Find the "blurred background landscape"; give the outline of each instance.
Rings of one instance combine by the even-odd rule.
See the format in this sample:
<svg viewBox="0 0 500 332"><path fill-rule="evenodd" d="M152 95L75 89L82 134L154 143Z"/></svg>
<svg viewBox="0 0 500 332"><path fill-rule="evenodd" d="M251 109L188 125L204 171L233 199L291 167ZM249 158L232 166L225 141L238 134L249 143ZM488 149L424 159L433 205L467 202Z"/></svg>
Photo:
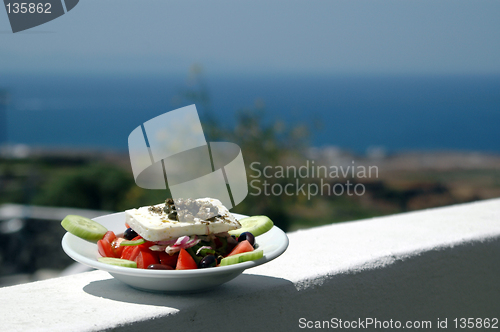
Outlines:
<svg viewBox="0 0 500 332"><path fill-rule="evenodd" d="M287 231L345 221L500 197L500 20L500 5L496 2L427 1L402 3L389 1L329 2L242 2L237 4L221 1L208 4L191 0L181 4L153 2L122 1L108 0L96 10L97 2L80 3L71 13L45 25L17 34L10 33L6 13L0 12L0 238L0 286L57 276L74 262L62 252L60 242L64 233L59 220L75 211L90 217L164 201L168 192L142 189L134 184L127 148L128 134L141 123L176 108L196 103L208 141L231 141L241 146L248 175L256 174L249 165L257 161L263 166L300 166L314 160L317 165L373 165L378 167L378 177L349 179L366 187L364 195L317 195L309 199L304 195L249 196L232 212L269 215L279 227ZM296 179L267 179L272 183L285 184ZM319 183L319 178L301 179L304 183ZM345 179L325 179L332 185Z"/></svg>

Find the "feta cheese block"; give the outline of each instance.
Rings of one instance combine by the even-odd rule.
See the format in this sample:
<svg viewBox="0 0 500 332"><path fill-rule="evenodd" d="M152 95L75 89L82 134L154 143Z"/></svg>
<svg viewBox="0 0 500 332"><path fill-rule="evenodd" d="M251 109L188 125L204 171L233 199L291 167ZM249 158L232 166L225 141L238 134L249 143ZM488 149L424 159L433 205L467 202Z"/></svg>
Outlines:
<svg viewBox="0 0 500 332"><path fill-rule="evenodd" d="M157 241L170 240L181 236L202 235L214 234L236 229L242 227L239 223L229 211L219 200L211 198L203 198L190 201L208 206L217 212L213 213L214 217L208 218L205 220L193 216L191 220L182 222L164 210L168 210L165 203L158 204L153 206L147 206L134 209L126 210L126 223L143 238L149 241Z"/></svg>

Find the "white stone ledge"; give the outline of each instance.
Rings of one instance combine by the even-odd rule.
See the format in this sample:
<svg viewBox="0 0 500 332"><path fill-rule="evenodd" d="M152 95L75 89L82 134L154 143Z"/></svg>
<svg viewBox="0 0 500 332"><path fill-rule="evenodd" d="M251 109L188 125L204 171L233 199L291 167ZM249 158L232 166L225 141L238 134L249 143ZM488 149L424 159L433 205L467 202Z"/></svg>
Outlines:
<svg viewBox="0 0 500 332"><path fill-rule="evenodd" d="M333 225L289 233L290 244L288 250L275 261L246 271L243 275L220 287L208 292L179 296L141 292L124 285L104 272L97 271L0 289L2 331L89 331L110 329L118 331L154 331L183 331L187 330L228 331L278 331L299 330L299 319L326 321L336 317L345 320L364 319L368 317L381 320L430 320L435 330L437 319L448 318L449 329L453 318L470 317L500 317L500 199L486 201Z"/></svg>

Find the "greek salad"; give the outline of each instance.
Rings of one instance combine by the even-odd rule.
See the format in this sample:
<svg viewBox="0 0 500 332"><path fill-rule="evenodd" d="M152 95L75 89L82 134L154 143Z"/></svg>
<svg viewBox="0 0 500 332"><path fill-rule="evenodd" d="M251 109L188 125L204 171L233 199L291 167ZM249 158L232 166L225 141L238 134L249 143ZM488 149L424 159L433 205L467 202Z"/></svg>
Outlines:
<svg viewBox="0 0 500 332"><path fill-rule="evenodd" d="M237 220L218 200L210 198L167 200L163 203L125 211L126 215L123 233L116 234L95 221L81 216L69 215L64 218L61 224L68 232L85 240L97 243L98 262L125 267L160 270L176 270L199 269L236 264L245 261L256 260L263 257L263 251L258 248L255 238L273 228L273 223L267 216L253 216Z"/></svg>

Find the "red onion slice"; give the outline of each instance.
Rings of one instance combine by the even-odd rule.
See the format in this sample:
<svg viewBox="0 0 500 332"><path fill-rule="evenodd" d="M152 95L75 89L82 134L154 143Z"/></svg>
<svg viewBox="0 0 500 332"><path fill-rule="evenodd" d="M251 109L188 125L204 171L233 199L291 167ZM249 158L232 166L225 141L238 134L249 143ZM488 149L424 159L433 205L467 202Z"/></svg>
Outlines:
<svg viewBox="0 0 500 332"><path fill-rule="evenodd" d="M164 250L168 247L167 246L157 245L152 245L154 246L150 246L149 249L153 251L166 251Z"/></svg>
<svg viewBox="0 0 500 332"><path fill-rule="evenodd" d="M176 242L172 245L170 245L165 248L165 252L171 255L172 254L181 250L182 249L186 249L192 247L197 244L201 241L195 234L193 237L183 236L178 238Z"/></svg>

